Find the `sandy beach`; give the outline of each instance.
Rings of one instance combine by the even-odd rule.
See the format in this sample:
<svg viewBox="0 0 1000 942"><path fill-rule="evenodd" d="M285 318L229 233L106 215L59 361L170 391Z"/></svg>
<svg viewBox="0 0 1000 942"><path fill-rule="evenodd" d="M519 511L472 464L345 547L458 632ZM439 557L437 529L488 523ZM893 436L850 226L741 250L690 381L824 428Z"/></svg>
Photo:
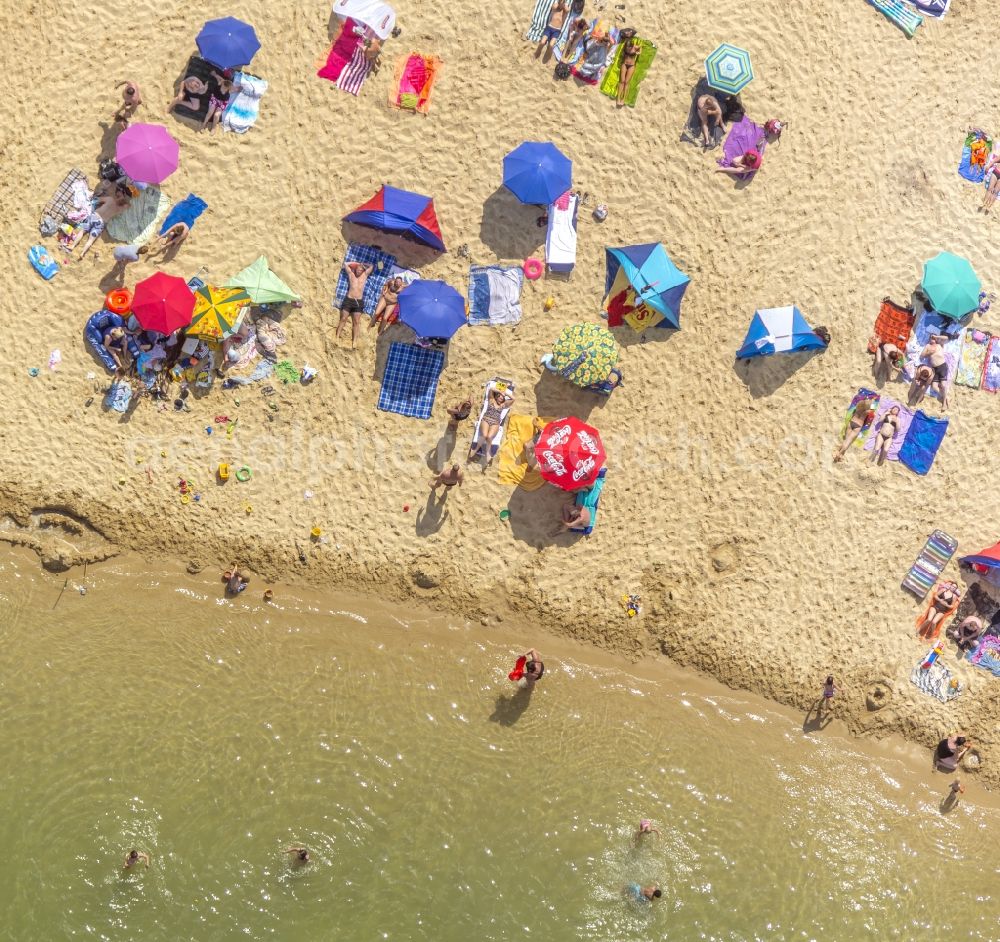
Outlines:
<svg viewBox="0 0 1000 942"><path fill-rule="evenodd" d="M898 586L930 532L939 526L960 541L956 558L996 542L999 501L988 484L997 450L996 396L955 388L947 438L926 478L893 464L877 469L854 449L840 466L832 462L845 407L871 376L866 344L882 297L908 302L926 260L942 249L968 257L989 292L995 289L997 217L977 212L983 191L955 173L967 127L1000 130L1000 108L971 75L987 10L982 0L956 0L944 21L927 20L912 41L862 0L839 4L722 1L713 11L641 1L607 9L660 47L634 108L619 109L595 89L558 81L525 38L532 2L437 4L397 0L400 37L386 42L383 67L354 98L315 75L332 42L329 6L277 2L191 8L172 2L65 11L44 0L27 16L9 6L0 17L14 62L30 59L32 79L0 103L5 134L0 192L7 228L0 389L8 403L0 462L0 538L34 547L54 570L133 550L148 560L167 555L208 571L240 559L259 583L305 583L421 602L483 623L550 630L637 659L656 654L804 711L832 671L842 691L835 710L855 734L899 734L925 747L960 729L975 737L985 784L1000 783L999 680L944 653L965 691L947 705L920 692L908 678L928 648L913 629L922 606ZM285 357L320 370L313 384L212 391L177 414L145 400L126 420L101 408L100 372L83 341L84 323L101 305L113 257L106 241L45 284L26 262L42 206L72 166L96 179L97 158L113 148L114 83L138 80L145 100L139 119L165 125L181 144L180 168L162 187L173 201L195 192L210 206L166 272L227 278L262 254L305 303L285 319ZM525 140L553 140L574 162L574 186L590 195L580 214L578 260L572 279L525 283L520 325L461 329L450 346L432 419L421 421L375 410L387 342L366 334L357 350L334 339L333 296L347 241L363 237L465 294L470 266L540 256L545 230L500 190L502 156ZM450 451L461 457L472 423L447 440L445 407L469 395L477 402L494 374L516 379L518 414L581 417L600 430L609 458L599 526L588 539L549 538L565 495L550 486L526 493L472 469L441 510L428 509L428 481ZM621 337L626 385L605 401L542 373L537 361L565 325L600 319L605 247L661 241L690 280L676 334ZM270 83L256 126L247 135L197 133L165 113L202 21L229 13L253 22L263 44L252 65ZM724 40L751 50L757 77L741 97L752 119L784 119L788 128L749 187L713 172L716 156L679 139L705 55ZM339 221L385 183L433 195L449 252L440 256ZM733 367L754 309L792 304L834 335L829 350L811 358L777 357ZM428 116L399 113L386 105L395 61L413 50L439 55L445 64ZM250 482L214 482L220 461L254 469ZM624 593L642 596L642 614L630 620L619 602ZM177 483L183 476L202 500L181 504ZM219 414L240 418L230 439L212 420ZM975 322L1000 333L1000 306ZM142 261L128 270L129 285L154 271ZM604 224L590 217L599 202L611 210ZM55 348L63 355L56 372L45 367Z"/></svg>

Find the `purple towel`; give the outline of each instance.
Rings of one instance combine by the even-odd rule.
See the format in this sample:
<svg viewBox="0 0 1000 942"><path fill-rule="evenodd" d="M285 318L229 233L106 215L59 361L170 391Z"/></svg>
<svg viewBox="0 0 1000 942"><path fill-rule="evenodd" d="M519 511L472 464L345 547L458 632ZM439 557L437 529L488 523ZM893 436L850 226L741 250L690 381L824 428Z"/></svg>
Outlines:
<svg viewBox="0 0 1000 942"><path fill-rule="evenodd" d="M762 157L766 146L766 134L763 128L757 125L744 115L739 122L731 126L723 145L723 157L717 161L722 168L732 166L735 159L750 150L756 150ZM756 171L752 171L741 175L743 179L750 179Z"/></svg>
<svg viewBox="0 0 1000 942"><path fill-rule="evenodd" d="M895 436L887 451L886 459L895 461L900 460L899 453L914 419L914 413L904 405L883 394L880 399L875 418L872 423L870 433L864 445L864 449L869 452L873 452L878 436L877 432L882 423L883 416L893 407L899 406L898 424Z"/></svg>
<svg viewBox="0 0 1000 942"><path fill-rule="evenodd" d="M926 475L930 469L946 432L949 422L948 418L935 418L928 416L921 410L917 410L911 421L905 440L898 450L898 460L916 473Z"/></svg>

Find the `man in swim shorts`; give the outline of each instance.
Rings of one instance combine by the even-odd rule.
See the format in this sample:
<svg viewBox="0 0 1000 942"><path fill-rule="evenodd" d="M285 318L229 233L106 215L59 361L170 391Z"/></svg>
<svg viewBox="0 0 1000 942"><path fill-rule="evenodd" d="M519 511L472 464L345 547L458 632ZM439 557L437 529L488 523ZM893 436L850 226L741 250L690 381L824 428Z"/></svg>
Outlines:
<svg viewBox="0 0 1000 942"><path fill-rule="evenodd" d="M349 317L352 319L352 348L356 346L360 328L360 323L363 312L363 297L366 283L368 278L374 269L374 265L366 265L356 262L345 262L343 268L348 278L348 290L340 310L340 320L334 337L339 340Z"/></svg>
<svg viewBox="0 0 1000 942"><path fill-rule="evenodd" d="M566 0L557 0L551 10L546 28L543 32L541 41L536 51L536 59L544 51L550 54L553 46L560 36L569 7Z"/></svg>
<svg viewBox="0 0 1000 942"><path fill-rule="evenodd" d="M628 883L623 890L624 894L636 902L641 903L649 903L656 899L662 898L662 891L656 885L652 885L644 887L637 883Z"/></svg>
<svg viewBox="0 0 1000 942"><path fill-rule="evenodd" d="M931 390L936 386L941 399L943 411L948 408L947 389L947 384L949 376L949 367L944 345L949 339L946 335L932 335L927 344L921 352L921 359L926 359L933 372L933 377L928 385Z"/></svg>

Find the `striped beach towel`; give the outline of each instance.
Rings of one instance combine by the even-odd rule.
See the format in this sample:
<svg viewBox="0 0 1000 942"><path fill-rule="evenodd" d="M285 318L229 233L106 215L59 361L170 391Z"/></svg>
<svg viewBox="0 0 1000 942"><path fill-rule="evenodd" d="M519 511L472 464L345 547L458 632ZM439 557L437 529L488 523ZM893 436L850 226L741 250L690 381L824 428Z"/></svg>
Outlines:
<svg viewBox="0 0 1000 942"><path fill-rule="evenodd" d="M345 254L344 262L357 262L374 267L366 282L362 302L364 311L369 315L373 315L383 288L397 262L395 257L372 246L362 244L350 243ZM347 294L349 283L346 272L341 268L332 307L339 310Z"/></svg>
<svg viewBox="0 0 1000 942"><path fill-rule="evenodd" d="M442 351L394 341L390 347L377 406L379 410L393 412L410 417L430 419L439 378L444 362L444 355Z"/></svg>
<svg viewBox="0 0 1000 942"><path fill-rule="evenodd" d="M522 315L520 300L524 275L521 266L474 266L470 268L468 289L470 326L513 326L520 322Z"/></svg>
<svg viewBox="0 0 1000 942"><path fill-rule="evenodd" d="M920 600L924 599L954 554L959 542L942 530L935 530L930 536L907 574L902 581L902 588L912 593Z"/></svg>
<svg viewBox="0 0 1000 942"><path fill-rule="evenodd" d="M979 389L982 383L985 371L988 352L992 339L991 335L974 328L968 328L964 331L965 336L957 371L955 383L975 389Z"/></svg>
<svg viewBox="0 0 1000 942"><path fill-rule="evenodd" d="M341 73L335 84L338 88L355 96L359 94L365 80L371 72L373 67L371 62L366 58L364 46L359 44L354 50L352 57Z"/></svg>
<svg viewBox="0 0 1000 942"><path fill-rule="evenodd" d="M867 0L870 4L884 14L887 18L901 29L911 39L916 30L923 21L923 17L912 7L900 0Z"/></svg>
<svg viewBox="0 0 1000 942"><path fill-rule="evenodd" d="M555 4L555 0L536 0L536 1L530 25L524 37L529 41L536 42L540 40L548 21L552 9Z"/></svg>
<svg viewBox="0 0 1000 942"><path fill-rule="evenodd" d="M1000 388L1000 337L994 336L990 342L985 365L982 389L989 392L996 393Z"/></svg>
<svg viewBox="0 0 1000 942"><path fill-rule="evenodd" d="M317 73L318 76L327 79L332 82L337 83L341 75L352 60L355 51L362 43L361 37L355 30L356 23L349 18L344 21L343 26L331 48L325 64Z"/></svg>
<svg viewBox="0 0 1000 942"><path fill-rule="evenodd" d="M911 673L910 680L921 691L945 703L958 697L961 693L963 688L960 682L953 681L951 672L937 660L927 668L923 668L924 657L914 668Z"/></svg>

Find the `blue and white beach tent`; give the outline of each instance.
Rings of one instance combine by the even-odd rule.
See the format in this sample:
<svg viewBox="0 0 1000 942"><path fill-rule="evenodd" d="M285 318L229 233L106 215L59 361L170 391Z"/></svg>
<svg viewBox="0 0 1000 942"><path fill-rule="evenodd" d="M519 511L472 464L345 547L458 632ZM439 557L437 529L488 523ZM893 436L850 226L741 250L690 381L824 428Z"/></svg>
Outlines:
<svg viewBox="0 0 1000 942"><path fill-rule="evenodd" d="M779 308L758 310L754 315L743 344L736 354L737 360L783 352L795 352L824 349L827 344L814 332L797 307L788 306Z"/></svg>

